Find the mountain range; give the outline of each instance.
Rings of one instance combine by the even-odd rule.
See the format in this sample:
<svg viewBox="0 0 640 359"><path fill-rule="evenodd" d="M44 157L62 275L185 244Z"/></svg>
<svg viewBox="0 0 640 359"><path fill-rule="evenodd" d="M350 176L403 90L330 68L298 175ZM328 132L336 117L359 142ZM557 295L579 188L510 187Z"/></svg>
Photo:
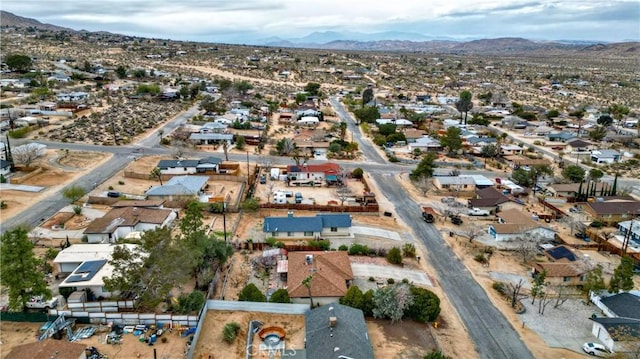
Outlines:
<svg viewBox="0 0 640 359"><path fill-rule="evenodd" d="M510 37L487 39L455 38L451 37L438 37L416 33L395 31L370 33L325 31L312 33L303 37L283 39L276 37L265 38L254 41L253 45L277 47L309 48L333 50L431 52L462 54L485 54L524 53L544 51L554 52L559 51L580 51L605 53L628 56L637 54L640 50L640 42L603 43L584 41L561 40L555 41L541 41ZM25 28L30 27L43 30L56 31L77 31L71 29L50 24L46 24L34 19L19 16L6 11L0 11L0 23L4 27L18 27Z"/></svg>

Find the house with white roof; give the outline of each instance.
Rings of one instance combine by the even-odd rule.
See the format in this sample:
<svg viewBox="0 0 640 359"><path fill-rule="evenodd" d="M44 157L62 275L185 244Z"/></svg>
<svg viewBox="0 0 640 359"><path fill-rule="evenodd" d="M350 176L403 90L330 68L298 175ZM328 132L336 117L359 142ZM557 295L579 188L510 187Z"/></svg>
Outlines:
<svg viewBox="0 0 640 359"><path fill-rule="evenodd" d="M595 150L591 151L591 161L597 163L606 163L611 164L619 161L622 155L618 151L614 150L606 149L602 149L600 150Z"/></svg>
<svg viewBox="0 0 640 359"><path fill-rule="evenodd" d="M114 270L113 266L109 264L116 246L111 244L75 244L59 252L53 262L57 266L60 273L70 273L59 286L61 288L72 288L76 290L90 289L96 297L111 297L112 293L106 291L104 287L104 278L110 278ZM139 245L131 244L122 244L130 250L138 250Z"/></svg>
<svg viewBox="0 0 640 359"><path fill-rule="evenodd" d="M410 152L416 149L419 149L424 152L431 151L437 151L442 148L439 140L432 138L428 136L425 136L415 139L415 141L408 144Z"/></svg>

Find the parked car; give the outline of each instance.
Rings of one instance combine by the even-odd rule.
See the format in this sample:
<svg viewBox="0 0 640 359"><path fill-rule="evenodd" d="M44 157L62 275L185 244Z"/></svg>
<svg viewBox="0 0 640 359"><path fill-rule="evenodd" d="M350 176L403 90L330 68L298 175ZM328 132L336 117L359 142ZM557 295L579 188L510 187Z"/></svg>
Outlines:
<svg viewBox="0 0 640 359"><path fill-rule="evenodd" d="M120 197L121 195L121 193L117 191L108 191L107 193L107 197L116 198Z"/></svg>
<svg viewBox="0 0 640 359"><path fill-rule="evenodd" d="M266 184L266 175L262 174L261 176L260 174L260 181L259 179L260 184Z"/></svg>
<svg viewBox="0 0 640 359"><path fill-rule="evenodd" d="M451 217L451 222L455 225L459 225L463 224L463 221L461 217L456 215L452 216Z"/></svg>
<svg viewBox="0 0 640 359"><path fill-rule="evenodd" d="M57 307L58 303L58 298L54 297L48 300L43 298L42 296L32 296L26 303L26 307L32 309L43 309L47 310L52 309Z"/></svg>
<svg viewBox="0 0 640 359"><path fill-rule="evenodd" d="M300 192L296 192L295 195L295 203L299 203L298 204L302 202L303 198L302 194Z"/></svg>
<svg viewBox="0 0 640 359"><path fill-rule="evenodd" d="M581 239L587 242L589 241L589 237L588 236L585 232L579 231L575 233L575 237L579 239Z"/></svg>
<svg viewBox="0 0 640 359"><path fill-rule="evenodd" d="M582 347L585 352L590 355L595 356L605 356L611 352L601 344L589 342L588 343L584 343Z"/></svg>
<svg viewBox="0 0 640 359"><path fill-rule="evenodd" d="M489 216L490 214L491 213L487 210L484 210L479 208L473 207L475 208L471 208L468 213L471 216Z"/></svg>

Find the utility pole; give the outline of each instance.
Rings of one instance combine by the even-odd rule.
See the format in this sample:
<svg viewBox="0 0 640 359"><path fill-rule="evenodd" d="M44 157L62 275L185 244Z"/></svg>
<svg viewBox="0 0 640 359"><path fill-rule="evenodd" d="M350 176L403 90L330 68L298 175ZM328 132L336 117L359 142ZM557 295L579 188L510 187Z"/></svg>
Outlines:
<svg viewBox="0 0 640 359"><path fill-rule="evenodd" d="M249 156L249 152L247 149L246 153L247 171L247 184L250 185L251 185L251 176L250 171Z"/></svg>

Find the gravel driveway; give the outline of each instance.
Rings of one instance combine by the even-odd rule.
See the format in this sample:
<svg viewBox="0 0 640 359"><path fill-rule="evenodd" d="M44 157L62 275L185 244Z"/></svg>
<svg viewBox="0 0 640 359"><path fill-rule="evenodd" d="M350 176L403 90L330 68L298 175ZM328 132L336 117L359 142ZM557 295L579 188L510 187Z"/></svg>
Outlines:
<svg viewBox="0 0 640 359"><path fill-rule="evenodd" d="M599 342L597 338L591 333L593 322L589 319L594 312L600 316L601 312L594 304L588 305L583 304L583 300L577 299L569 299L558 308L552 308L556 301L552 300L544 310L544 315L538 314L538 299L533 306L530 298L526 298L521 301L526 308L526 312L518 316L525 326L533 330L542 337L549 347L562 348L582 353L581 345L587 342Z"/></svg>
<svg viewBox="0 0 640 359"><path fill-rule="evenodd" d="M380 278L392 278L397 281L399 281L405 278L414 283L417 284L433 287L433 284L426 274L422 271L399 268L395 267L372 264L356 263L351 263L351 265L354 277L362 277L367 278L371 277Z"/></svg>

